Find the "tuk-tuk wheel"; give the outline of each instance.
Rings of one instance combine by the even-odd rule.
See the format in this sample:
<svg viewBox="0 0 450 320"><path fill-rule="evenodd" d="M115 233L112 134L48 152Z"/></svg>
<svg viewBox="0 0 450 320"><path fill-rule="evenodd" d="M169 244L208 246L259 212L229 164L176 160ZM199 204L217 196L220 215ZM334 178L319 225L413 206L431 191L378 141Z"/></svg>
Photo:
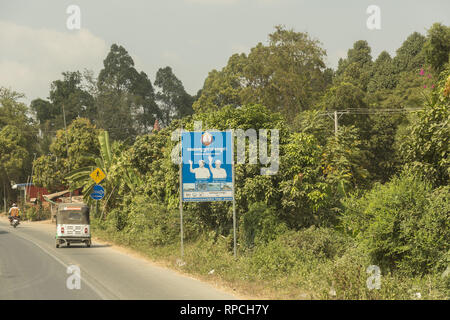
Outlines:
<svg viewBox="0 0 450 320"><path fill-rule="evenodd" d="M67 247L70 247L70 242L67 242Z"/></svg>
<svg viewBox="0 0 450 320"><path fill-rule="evenodd" d="M56 248L59 248L60 246L60 244L58 243L56 243Z"/></svg>
<svg viewBox="0 0 450 320"><path fill-rule="evenodd" d="M87 241L86 243L86 247L90 247L91 245L91 241Z"/></svg>

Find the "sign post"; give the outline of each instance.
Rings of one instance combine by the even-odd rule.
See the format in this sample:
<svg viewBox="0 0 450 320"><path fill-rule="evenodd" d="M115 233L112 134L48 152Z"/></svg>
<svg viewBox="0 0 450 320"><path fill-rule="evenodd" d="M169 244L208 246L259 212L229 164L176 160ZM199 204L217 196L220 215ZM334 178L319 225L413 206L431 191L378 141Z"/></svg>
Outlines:
<svg viewBox="0 0 450 320"><path fill-rule="evenodd" d="M182 148L181 153L180 178L180 217L182 226L182 202L203 202L226 201L233 201L233 218L234 240L234 254L236 257L236 228L234 172L233 145L233 131L215 131L207 132L181 132L181 144Z"/></svg>
<svg viewBox="0 0 450 320"><path fill-rule="evenodd" d="M234 251L234 256L236 259L237 255L237 249L236 222L236 215L235 196L234 192L235 188L235 175L234 154L234 132L232 132L231 139L231 145L232 165L232 174L233 194L233 221Z"/></svg>
<svg viewBox="0 0 450 320"><path fill-rule="evenodd" d="M179 207L180 205L180 227L181 245L181 259L183 259L184 255L184 243L183 224L183 206L182 187L182 174L183 158L182 151L180 157L179 174L179 179L180 183L179 186L180 202ZM180 132L184 132L183 131L181 126ZM181 135L179 139L182 139Z"/></svg>
<svg viewBox="0 0 450 320"><path fill-rule="evenodd" d="M98 217L98 200L100 200L104 197L105 193L104 189L101 185L97 184L102 181L106 176L100 168L96 168L90 175L90 176L94 181L96 184L93 188L91 195L90 195L92 199L96 200L96 207L95 216Z"/></svg>

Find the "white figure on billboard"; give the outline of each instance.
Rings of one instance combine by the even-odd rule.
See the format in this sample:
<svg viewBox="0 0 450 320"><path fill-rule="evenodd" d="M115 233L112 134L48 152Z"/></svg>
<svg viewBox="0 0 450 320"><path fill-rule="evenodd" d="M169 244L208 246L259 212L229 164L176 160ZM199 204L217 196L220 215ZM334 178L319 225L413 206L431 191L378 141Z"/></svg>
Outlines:
<svg viewBox="0 0 450 320"><path fill-rule="evenodd" d="M226 170L222 168L220 168L221 164L221 160L217 160L213 163L215 163L215 169L212 165L212 157L209 157L209 166L214 179L225 179L227 176Z"/></svg>
<svg viewBox="0 0 450 320"><path fill-rule="evenodd" d="M210 171L206 168L204 166L205 164L203 160L200 160L199 163L199 167L194 169L192 167L193 162L190 160L189 159L190 168L190 172L195 174L195 179L209 179L210 175Z"/></svg>

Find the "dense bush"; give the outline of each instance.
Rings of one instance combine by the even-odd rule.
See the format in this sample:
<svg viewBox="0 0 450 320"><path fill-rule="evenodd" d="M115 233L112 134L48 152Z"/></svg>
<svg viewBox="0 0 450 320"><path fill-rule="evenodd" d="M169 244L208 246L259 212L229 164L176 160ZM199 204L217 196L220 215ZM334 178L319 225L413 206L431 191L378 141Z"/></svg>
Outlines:
<svg viewBox="0 0 450 320"><path fill-rule="evenodd" d="M448 200L450 196L449 188L443 188L433 192L430 184L406 173L401 176L393 178L391 182L384 185L377 185L361 198L350 198L345 203L345 211L341 218L341 224L346 231L354 235L364 245L374 264L378 265L384 270L392 271L397 270L405 274L423 274L431 271L436 268L440 270L444 267L443 256L449 251L450 231L450 208Z"/></svg>
<svg viewBox="0 0 450 320"><path fill-rule="evenodd" d="M287 231L278 235L278 237L265 244L261 242L254 250L251 256L251 266L255 272L262 277L270 277L277 274L287 276L293 272L306 275L315 272L318 265L324 264L340 257L344 254L352 242L348 237L332 229L311 227L300 231Z"/></svg>
<svg viewBox="0 0 450 320"><path fill-rule="evenodd" d="M25 218L30 221L37 221L38 219L38 211L35 206L25 207Z"/></svg>
<svg viewBox="0 0 450 320"><path fill-rule="evenodd" d="M328 259L332 259L343 255L348 248L354 243L353 239L331 228L317 228L313 226L312 227L296 232L289 233L283 236L284 240L289 246L298 248L304 252L309 252L317 258Z"/></svg>
<svg viewBox="0 0 450 320"><path fill-rule="evenodd" d="M264 245L261 245L255 248L250 260L250 267L259 278L263 279L267 279L279 277L288 277L294 270L294 269L300 260L302 255L300 249L287 246L282 239L279 238Z"/></svg>
<svg viewBox="0 0 450 320"><path fill-rule="evenodd" d="M266 204L259 202L251 205L248 212L244 213L241 218L241 226L242 234L241 239L245 247L250 248L257 244L261 245L277 238L277 236L287 231L288 229L286 225L278 218L275 211L273 208L269 208Z"/></svg>

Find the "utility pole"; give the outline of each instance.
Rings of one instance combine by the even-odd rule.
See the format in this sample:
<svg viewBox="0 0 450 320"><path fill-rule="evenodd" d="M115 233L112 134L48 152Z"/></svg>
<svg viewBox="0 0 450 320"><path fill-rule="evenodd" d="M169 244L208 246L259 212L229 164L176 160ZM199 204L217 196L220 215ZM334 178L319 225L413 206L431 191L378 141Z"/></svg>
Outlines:
<svg viewBox="0 0 450 320"><path fill-rule="evenodd" d="M32 164L31 176L27 180L27 184L25 188L25 203L27 199L27 195L29 195L29 192L31 188L31 184L33 183L34 163L36 158L36 153L34 153L34 156Z"/></svg>
<svg viewBox="0 0 450 320"><path fill-rule="evenodd" d="M66 145L66 149L68 160L68 167L70 173L70 162L69 155L68 144L67 131L66 122L65 113L64 104L62 105L63 109L63 117L64 121L65 135ZM70 196L70 202L72 202L72 191L70 191L70 187L69 186Z"/></svg>
<svg viewBox="0 0 450 320"><path fill-rule="evenodd" d="M343 114L350 113L347 111L339 111L335 110L334 112L326 112L319 114L321 115L325 115L329 117L334 120L334 129L335 137L337 137L338 133L338 120Z"/></svg>
<svg viewBox="0 0 450 320"><path fill-rule="evenodd" d="M6 184L4 180L4 211L6 214L7 210L6 191Z"/></svg>
<svg viewBox="0 0 450 320"><path fill-rule="evenodd" d="M338 126L338 121L337 110L335 110L334 113L334 119L335 131L335 135L337 138Z"/></svg>

